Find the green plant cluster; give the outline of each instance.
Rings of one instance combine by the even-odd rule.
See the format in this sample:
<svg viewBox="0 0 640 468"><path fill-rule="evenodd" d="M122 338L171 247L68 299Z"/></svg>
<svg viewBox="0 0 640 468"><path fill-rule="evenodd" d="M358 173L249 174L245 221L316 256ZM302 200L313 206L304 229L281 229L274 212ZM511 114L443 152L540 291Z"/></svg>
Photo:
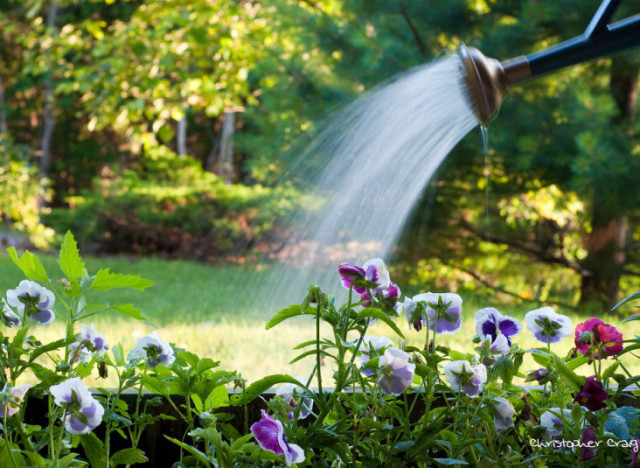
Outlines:
<svg viewBox="0 0 640 468"><path fill-rule="evenodd" d="M79 240L86 244L91 244L103 251L145 254L158 252L171 256L200 258L207 260L240 252L246 252L262 243L267 244L281 232L284 220L300 208L305 199L298 190L286 185L271 188L262 186L228 185L214 174L203 170L199 162L187 156L178 157L165 147L156 147L133 168L123 171L122 175L96 179L94 188L69 199L71 208L53 209L46 220L58 233L70 229L76 232Z"/></svg>
<svg viewBox="0 0 640 468"><path fill-rule="evenodd" d="M135 275L116 274L105 268L90 276L70 231L64 238L58 262L62 277L51 277L36 256L28 252L19 257L12 247L8 253L27 279L3 298L1 319L8 330L2 330L0 412L1 421L0 462L2 466L112 467L145 463L147 458L140 446L145 428L163 418L183 423L184 434L165 438L180 448L179 456L164 465L177 467L344 466L364 467L411 466L638 466L639 424L637 377L629 374L619 358L640 348L639 338L623 340L615 328L593 317L575 328L576 350L563 357L552 352L552 343L574 332L557 314L539 309L535 320L526 322L529 330L547 337L545 347L521 350L515 342L521 327L491 308L476 312L476 325L480 324L476 353L461 353L436 343L439 333L462 318L453 294L439 295L438 301L411 299L399 304L380 287L383 268L374 273L347 264L349 301L341 306L314 285L303 302L281 310L267 324L268 329L295 317L307 316L315 321L316 337L295 347L300 353L294 360L310 358L317 364L308 379L274 374L248 385L234 372L221 370L213 359L200 357L162 341L155 331L143 339L127 354L119 343L108 350L104 336L82 323L109 309L143 321L145 316L131 304L87 304L87 291L107 292L114 288L148 289L153 283ZM397 310L404 310L412 326L424 321L425 347L393 346L403 335L396 322ZM65 336L50 343L41 343L31 334L33 325L62 320L66 326ZM93 373L112 372L119 378L115 389L96 388L91 395L80 380ZM247 406L275 385L282 383L259 420L249 420ZM395 338L389 344L375 347L367 332L374 319L385 324ZM44 399L48 407L46 424L30 424L25 416L36 398ZM530 354L541 368L534 373L539 386L523 386L515 381L528 375L522 367L524 354ZM226 407L245 408L242 424L232 425ZM334 371L329 385L320 369L330 364ZM511 339L507 350L496 351L494 344ZM152 412L163 401L169 404L172 411ZM230 398L227 386L233 384L242 390ZM134 403L126 403L124 393L134 390ZM330 336L321 336L321 324L330 326ZM587 378L575 372L581 368L594 375ZM126 442L126 447L114 451L115 441ZM144 389L155 394L156 398L143 398Z"/></svg>

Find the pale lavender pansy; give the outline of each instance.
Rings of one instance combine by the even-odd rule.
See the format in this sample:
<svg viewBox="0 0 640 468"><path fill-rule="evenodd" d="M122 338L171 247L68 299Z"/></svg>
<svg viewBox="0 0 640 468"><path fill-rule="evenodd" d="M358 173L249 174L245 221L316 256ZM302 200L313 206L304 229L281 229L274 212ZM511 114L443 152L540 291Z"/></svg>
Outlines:
<svg viewBox="0 0 640 468"><path fill-rule="evenodd" d="M484 341L489 336L493 343L499 335L504 335L507 339L509 346L511 345L511 337L517 335L522 329L522 324L517 320L511 317L502 315L496 308L488 307L477 311L475 315L476 334Z"/></svg>
<svg viewBox="0 0 640 468"><path fill-rule="evenodd" d="M282 399L286 403L293 408L300 406L298 415L298 419L306 419L312 411L313 405L313 399L308 397L303 396L305 388L292 383L286 383L276 389L275 395ZM294 411L288 411L289 419L293 421L294 415ZM304 377L294 377L299 381L304 381Z"/></svg>
<svg viewBox="0 0 640 468"><path fill-rule="evenodd" d="M511 347L506 336L499 333L493 342L491 336L487 336L484 341L484 345L481 349L481 354L483 365L491 366L502 356L509 354Z"/></svg>
<svg viewBox="0 0 640 468"><path fill-rule="evenodd" d="M72 434L87 434L97 427L100 423L104 414L104 408L91 394L87 387L84 385L79 377L73 377L59 384L50 387L50 392L54 399L54 403L65 410L64 420L66 430Z"/></svg>
<svg viewBox="0 0 640 468"><path fill-rule="evenodd" d="M531 332L536 339L544 343L557 343L563 338L569 336L573 333L571 319L564 315L558 314L550 307L546 306L541 308L530 311L525 314L525 321L527 325L527 329Z"/></svg>
<svg viewBox="0 0 640 468"><path fill-rule="evenodd" d="M494 417L494 427L497 433L501 433L510 428L514 427L513 415L515 415L515 411L507 399L500 397L496 397L490 402L496 413Z"/></svg>
<svg viewBox="0 0 640 468"><path fill-rule="evenodd" d="M556 407L554 408L550 408L540 416L540 425L544 427L551 438L556 438L561 436L563 429L565 419L569 424L573 424L571 417L571 411L568 409L561 409Z"/></svg>
<svg viewBox="0 0 640 468"><path fill-rule="evenodd" d="M471 397L476 397L482 391L487 380L487 375L486 368L483 364L479 364L472 366L467 360L456 360L443 365L444 369L445 377L454 391L461 391Z"/></svg>
<svg viewBox="0 0 640 468"><path fill-rule="evenodd" d="M50 324L55 318L55 314L53 308L55 301L54 293L35 282L30 280L24 280L19 283L18 287L7 291L7 303L16 310L19 317L24 320L24 316L29 316L35 321L43 325Z"/></svg>
<svg viewBox="0 0 640 468"><path fill-rule="evenodd" d="M96 332L92 323L91 328L84 323L80 332L76 336L76 341L70 345L71 362L75 362L78 361L83 362L90 358L94 352L101 356L104 355L109 348L104 334Z"/></svg>
<svg viewBox="0 0 640 468"><path fill-rule="evenodd" d="M31 388L31 384L21 385L23 386L10 387L6 384L0 395L1 400L0 407L0 418L11 417L19 411L21 403L27 391Z"/></svg>
<svg viewBox="0 0 640 468"><path fill-rule="evenodd" d="M415 317L409 318L410 324L418 329L425 325L425 319L429 329L434 331L438 334L454 333L461 328L461 311L462 299L458 294L452 293L432 293L428 292L414 296L411 300L413 302L423 302L425 311L426 317ZM416 327L417 321L420 321L420 326Z"/></svg>
<svg viewBox="0 0 640 468"><path fill-rule="evenodd" d="M166 366L170 366L175 360L174 352L170 344L162 340L155 330L145 337L137 339L136 346L131 351L128 356L128 360L135 360L146 359L148 367L153 368L160 364Z"/></svg>
<svg viewBox="0 0 640 468"><path fill-rule="evenodd" d="M377 337L368 335L364 335L360 350L360 362L363 367L372 357L378 356L383 353L385 349L393 346L393 341L386 337ZM365 369L361 372L367 376L373 375L373 371L370 369Z"/></svg>
<svg viewBox="0 0 640 468"><path fill-rule="evenodd" d="M402 394L409 386L412 382L415 374L415 364L409 362L410 356L408 353L394 348L387 348L379 361L380 375L378 384L385 394L396 396Z"/></svg>
<svg viewBox="0 0 640 468"><path fill-rule="evenodd" d="M10 309L5 299L3 297L1 305L1 311L2 315L0 318L4 324L8 327L15 326L21 326L22 322L20 317Z"/></svg>
<svg viewBox="0 0 640 468"><path fill-rule="evenodd" d="M305 458L304 452L301 447L295 444L291 444L286 441L284 428L282 422L273 418L261 409L261 420L251 425L250 430L262 449L274 452L275 454L284 456L285 462L288 467L293 463L301 463Z"/></svg>

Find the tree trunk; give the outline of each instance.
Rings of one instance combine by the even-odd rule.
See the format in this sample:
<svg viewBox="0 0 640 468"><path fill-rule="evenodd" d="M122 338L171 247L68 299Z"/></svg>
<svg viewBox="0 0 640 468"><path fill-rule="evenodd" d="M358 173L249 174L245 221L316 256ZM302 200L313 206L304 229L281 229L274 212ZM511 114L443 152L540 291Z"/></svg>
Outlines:
<svg viewBox="0 0 640 468"><path fill-rule="evenodd" d="M44 112L43 133L41 147L40 177L44 178L48 177L51 163L51 143L55 126L54 107L54 88L53 84L52 71L48 70L44 85ZM52 30L55 24L55 20L57 12L57 4L52 0L47 19L47 25L48 33L52 34ZM52 66L50 58L50 51L46 49L47 61L50 67Z"/></svg>
<svg viewBox="0 0 640 468"><path fill-rule="evenodd" d="M619 300L619 283L626 258L626 251L630 238L627 234L629 230L627 216L623 213L615 213L609 208L603 207L599 202L598 187L594 187L594 198L592 230L585 244L588 254L584 264L586 273L581 277L581 304L596 302L609 311ZM612 126L617 127L631 139L632 135L632 124L634 120L638 91L638 80L640 68L637 62L631 62L628 56L620 56L612 59L610 83L610 91L619 111L618 116L612 120Z"/></svg>
<svg viewBox="0 0 640 468"><path fill-rule="evenodd" d="M6 105L4 93L4 86L1 73L0 74L0 135L7 135L8 131L7 119L6 110Z"/></svg>
<svg viewBox="0 0 640 468"><path fill-rule="evenodd" d="M231 180L233 168L233 140L235 125L235 112L225 112L222 130L220 150L219 160L218 175L223 178L227 185L231 184Z"/></svg>
<svg viewBox="0 0 640 468"><path fill-rule="evenodd" d="M182 118L178 121L177 136L177 153L180 157L187 154L186 142L187 136L187 123L186 108L185 113Z"/></svg>

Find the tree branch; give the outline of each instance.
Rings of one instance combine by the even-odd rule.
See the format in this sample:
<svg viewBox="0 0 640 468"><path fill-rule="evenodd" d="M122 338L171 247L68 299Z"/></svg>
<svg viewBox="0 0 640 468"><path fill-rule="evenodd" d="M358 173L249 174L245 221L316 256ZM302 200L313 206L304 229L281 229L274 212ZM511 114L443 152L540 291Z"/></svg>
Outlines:
<svg viewBox="0 0 640 468"><path fill-rule="evenodd" d="M590 273L578 262L572 261L564 257L557 257L549 254L547 250L523 244L510 239L499 238L494 235L491 235L477 228L465 220L461 218L459 225L483 240L492 243L505 245L516 249L531 255L544 263L561 265L571 269L582 275L587 275Z"/></svg>
<svg viewBox="0 0 640 468"><path fill-rule="evenodd" d="M418 48L422 56L426 57L428 55L426 46L418 30L412 20L407 10L405 2L404 1L400 3L399 13L403 17L409 28L414 38Z"/></svg>
<svg viewBox="0 0 640 468"><path fill-rule="evenodd" d="M520 295L501 286L495 286L487 279L481 276L481 274L466 268L451 263L441 259L440 261L445 265L459 270L473 277L478 282L499 294L500 293L516 298L522 302L533 303L539 305L554 305L573 310L577 310L576 306L558 301L553 301L549 300L545 301L541 301L537 299L531 299L525 298Z"/></svg>

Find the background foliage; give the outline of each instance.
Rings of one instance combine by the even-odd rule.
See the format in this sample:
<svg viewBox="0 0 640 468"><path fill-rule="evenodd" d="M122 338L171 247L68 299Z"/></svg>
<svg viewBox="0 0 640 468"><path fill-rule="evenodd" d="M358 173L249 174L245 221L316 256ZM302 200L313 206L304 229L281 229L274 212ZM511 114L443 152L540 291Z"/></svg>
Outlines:
<svg viewBox="0 0 640 468"><path fill-rule="evenodd" d="M285 183L295 150L311 140L334 110L374 85L425 62L453 52L464 42L499 60L535 51L582 33L600 1L436 0L424 3L399 0L348 1L270 0L179 1L123 0L7 0L0 5L0 128L2 143L0 174L2 227L7 236L23 235L40 248L53 241L52 227L58 234L71 228L85 247L98 252L156 253L200 260L237 259L240 251L274 251L287 234L282 221L310 202L303 197L307 187ZM637 285L638 259L636 249L640 187L634 181L639 168L637 109L639 54L635 49L617 57L596 60L513 88L491 130L486 156L478 133L472 132L450 155L416 207L416 215L396 253L398 265L419 265L419 275L435 289L454 283L492 292L509 301L558 301L572 307L593 301L610 306ZM628 3L620 6L615 20L639 13Z"/></svg>

